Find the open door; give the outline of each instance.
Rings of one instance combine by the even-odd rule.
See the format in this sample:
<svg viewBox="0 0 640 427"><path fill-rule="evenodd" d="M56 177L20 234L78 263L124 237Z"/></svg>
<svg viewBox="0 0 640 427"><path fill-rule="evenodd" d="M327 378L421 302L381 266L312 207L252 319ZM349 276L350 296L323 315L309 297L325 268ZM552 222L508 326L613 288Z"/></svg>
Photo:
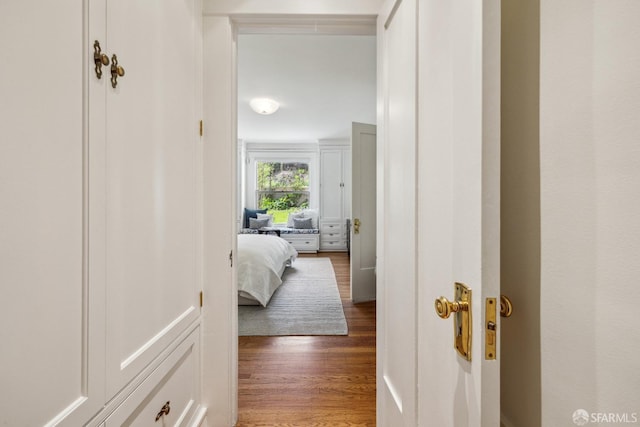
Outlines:
<svg viewBox="0 0 640 427"><path fill-rule="evenodd" d="M378 375L378 421L381 426L500 426L499 265L500 166L499 162L500 124L500 4L498 0L453 2L398 0L385 2L378 20L379 54L379 152L384 157L378 169ZM450 304L456 294L468 300ZM445 319L439 317L433 305L439 298L438 309Z"/></svg>
<svg viewBox="0 0 640 427"><path fill-rule="evenodd" d="M376 296L376 125L352 123L351 156L351 181L352 185L351 200L352 219L350 232L351 274L351 299L355 302L361 302L374 300Z"/></svg>

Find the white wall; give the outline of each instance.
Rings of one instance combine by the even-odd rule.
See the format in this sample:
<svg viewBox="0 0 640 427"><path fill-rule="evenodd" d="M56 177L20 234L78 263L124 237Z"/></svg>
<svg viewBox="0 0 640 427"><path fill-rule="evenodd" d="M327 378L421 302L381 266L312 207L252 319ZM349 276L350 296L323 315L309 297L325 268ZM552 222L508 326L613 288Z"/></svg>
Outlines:
<svg viewBox="0 0 640 427"><path fill-rule="evenodd" d="M502 1L501 126L501 293L509 297L514 305L514 314L501 322L501 405L502 419L506 426L539 427L541 411L540 366L540 202L539 137L539 44L540 4L539 0Z"/></svg>
<svg viewBox="0 0 640 427"><path fill-rule="evenodd" d="M635 0L541 0L540 112L541 232L542 426L569 425L574 411L581 408L589 412L640 413L640 334L638 308L640 304L640 258L640 23L640 2Z"/></svg>

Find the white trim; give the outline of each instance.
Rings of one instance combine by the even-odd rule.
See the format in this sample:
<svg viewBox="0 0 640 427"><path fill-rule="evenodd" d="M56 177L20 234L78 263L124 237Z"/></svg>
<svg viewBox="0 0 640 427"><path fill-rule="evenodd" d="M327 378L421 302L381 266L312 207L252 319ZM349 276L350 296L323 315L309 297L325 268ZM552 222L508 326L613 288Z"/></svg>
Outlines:
<svg viewBox="0 0 640 427"><path fill-rule="evenodd" d="M389 376L384 375L383 378L388 392L389 392L393 399L400 413L404 412L403 411L403 407L402 400L399 395L399 394L396 389L393 385L391 381L388 377Z"/></svg>
<svg viewBox="0 0 640 427"><path fill-rule="evenodd" d="M237 345L237 290L234 277L234 268L230 268L229 259L230 251L236 252L235 226L236 160L237 147L236 116L236 45L235 30L228 16L205 17L203 21L203 116L205 127L203 142L204 182L204 266L204 305L202 309L202 404L208 408L207 422L211 425L234 425L237 417Z"/></svg>
<svg viewBox="0 0 640 427"><path fill-rule="evenodd" d="M207 411L207 407L201 405L194 415L189 425L191 427L199 427L206 426L206 422L207 418L206 419Z"/></svg>
<svg viewBox="0 0 640 427"><path fill-rule="evenodd" d="M245 144L244 148L247 153L252 152L271 152L284 151L289 153L308 152L317 152L318 148L318 141L304 142L262 142L264 141L255 142L245 140Z"/></svg>
<svg viewBox="0 0 640 427"><path fill-rule="evenodd" d="M376 35L376 20L375 16L348 16L336 18L335 16L284 16L276 18L257 15L240 15L233 18L237 26L240 34L288 34L343 35Z"/></svg>
<svg viewBox="0 0 640 427"><path fill-rule="evenodd" d="M351 140L347 139L323 139L318 141L318 144L320 149L327 148L340 148L342 149L346 147L350 147L351 145Z"/></svg>
<svg viewBox="0 0 640 427"><path fill-rule="evenodd" d="M125 370L130 364L135 362L139 357L143 356L146 351L170 333L191 314L195 312L195 307L191 306L169 324L162 330L133 353L122 362L120 366L120 370Z"/></svg>
<svg viewBox="0 0 640 427"><path fill-rule="evenodd" d="M187 404L180 415L179 416L175 423L175 426L181 426L184 422L187 416L191 411L191 409L194 405L195 402L192 398Z"/></svg>
<svg viewBox="0 0 640 427"><path fill-rule="evenodd" d="M310 16L332 16L337 19L342 16L377 16L382 0L307 0L303 1L297 0L206 0L203 5L203 13L207 16L230 16L238 14L261 15L267 16L280 15L299 17ZM274 17L274 22L277 23L278 17Z"/></svg>

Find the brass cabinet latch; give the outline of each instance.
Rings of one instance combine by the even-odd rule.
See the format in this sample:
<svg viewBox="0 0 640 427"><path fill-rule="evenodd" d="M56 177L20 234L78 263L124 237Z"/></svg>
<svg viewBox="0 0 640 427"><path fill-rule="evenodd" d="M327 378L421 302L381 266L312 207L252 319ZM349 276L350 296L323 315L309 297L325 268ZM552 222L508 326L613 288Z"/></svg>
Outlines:
<svg viewBox="0 0 640 427"><path fill-rule="evenodd" d="M100 44L98 40L95 40L93 47L94 47L94 60L96 77L101 80L102 74L102 65L106 66L109 65L109 59L106 54L102 53Z"/></svg>
<svg viewBox="0 0 640 427"><path fill-rule="evenodd" d="M117 88L117 78L119 77L123 77L125 74L124 68L118 64L118 59L116 55L117 54L113 54L111 60L111 83L113 88Z"/></svg>
<svg viewBox="0 0 640 427"><path fill-rule="evenodd" d="M472 340L472 319L471 300L472 294L471 289L462 283L455 283L454 288L454 301L449 301L443 296L435 300L435 308L437 315L443 319L447 318L454 312L454 346L459 354L467 360L471 362Z"/></svg>

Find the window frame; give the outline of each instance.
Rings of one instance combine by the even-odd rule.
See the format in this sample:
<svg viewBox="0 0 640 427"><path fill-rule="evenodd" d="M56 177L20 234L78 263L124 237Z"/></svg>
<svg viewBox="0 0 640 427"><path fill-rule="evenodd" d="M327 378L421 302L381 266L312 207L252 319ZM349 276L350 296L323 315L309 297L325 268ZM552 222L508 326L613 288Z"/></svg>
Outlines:
<svg viewBox="0 0 640 427"><path fill-rule="evenodd" d="M252 144L248 143L246 148L245 173L246 180L245 193L243 196L244 203L244 207L251 209L256 209L258 201L257 180L257 162L265 162L304 163L309 164L309 209L318 209L319 205L319 192L320 187L319 176L319 152L317 144Z"/></svg>

